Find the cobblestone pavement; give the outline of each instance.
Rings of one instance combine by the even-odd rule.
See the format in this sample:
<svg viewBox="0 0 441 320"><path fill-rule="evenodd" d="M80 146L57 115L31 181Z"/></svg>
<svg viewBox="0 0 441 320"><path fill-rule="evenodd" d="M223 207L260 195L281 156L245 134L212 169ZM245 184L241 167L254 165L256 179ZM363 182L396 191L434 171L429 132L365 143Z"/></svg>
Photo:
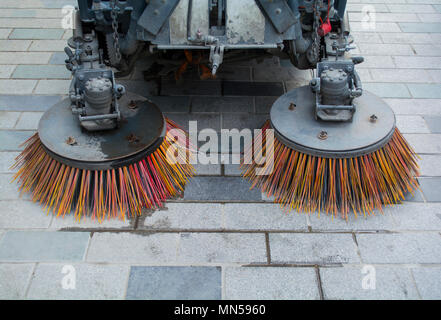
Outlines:
<svg viewBox="0 0 441 320"><path fill-rule="evenodd" d="M154 298L205 299L263 298L268 299L373 299L441 299L441 0L350 0L348 6L352 29L359 51L367 60L358 67L365 88L383 97L396 112L399 128L421 156L421 191L401 205L388 209L374 217L351 219L347 222L325 216L286 214L256 191L248 191L249 185L240 178L237 164L197 165L198 174L187 187L183 198L168 203L166 209L152 213L147 212L136 220L96 222L87 219L79 225L70 217L58 219L46 215L25 196L19 198L9 167L21 148L17 146L34 132L41 114L67 91L70 74L65 70L63 49L71 31L61 29L62 6L73 1L51 0L0 0L0 298L61 298L150 299ZM285 91L307 82L310 74L291 67L288 61L269 59L260 64L253 62L224 67L219 80L203 82L188 79L178 87L174 81L163 80L162 86L142 81L143 64L122 83L138 93L152 95L169 117L186 126L189 119L198 120L198 128L258 128L268 116L268 110L275 98ZM376 10L376 32L362 29L362 11L365 4ZM75 269L76 289L63 289L62 280ZM374 272L375 290L371 286Z"/></svg>

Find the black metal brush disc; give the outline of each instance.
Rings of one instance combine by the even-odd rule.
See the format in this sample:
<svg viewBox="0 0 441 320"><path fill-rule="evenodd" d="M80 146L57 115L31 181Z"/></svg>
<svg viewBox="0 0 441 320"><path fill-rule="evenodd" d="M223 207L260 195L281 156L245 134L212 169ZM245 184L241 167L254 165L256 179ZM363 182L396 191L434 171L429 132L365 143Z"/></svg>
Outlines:
<svg viewBox="0 0 441 320"><path fill-rule="evenodd" d="M141 160L156 150L162 142L165 136L166 130L165 118L157 106L143 97L132 93L127 93L118 101L122 119L118 129L92 132L82 129L77 115L72 115L70 98L64 99L46 111L39 122L38 131L39 137L47 153L60 162L69 166L89 170L102 170L111 169L127 165Z"/></svg>
<svg viewBox="0 0 441 320"><path fill-rule="evenodd" d="M354 100L356 111L351 122L327 122L315 119L314 115L315 103L315 97L309 86L303 86L295 89L283 95L276 100L271 109L270 115L272 127L278 140L290 148L303 153L326 158L352 158L371 153L383 147L391 138L395 130L395 116L391 108L376 95L364 90L362 96Z"/></svg>

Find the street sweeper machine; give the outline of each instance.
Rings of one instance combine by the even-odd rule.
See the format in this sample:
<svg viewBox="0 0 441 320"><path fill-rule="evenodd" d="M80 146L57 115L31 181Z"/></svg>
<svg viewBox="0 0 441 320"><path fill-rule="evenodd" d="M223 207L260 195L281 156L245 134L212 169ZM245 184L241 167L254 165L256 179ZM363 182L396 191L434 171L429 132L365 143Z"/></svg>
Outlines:
<svg viewBox="0 0 441 320"><path fill-rule="evenodd" d="M15 164L20 168L16 176L22 191L32 192L33 199L59 215L74 213L78 219L87 214L102 219L106 217L122 217L140 214L142 208L159 208L165 200L180 194L194 171L187 158L189 147L187 133L176 129L179 125L164 117L159 108L146 98L126 91L116 78L130 74L139 57L146 54L161 61L161 67L173 71L177 79L195 54L203 67L201 78L210 79L230 61L270 55L288 58L298 69L314 69L314 76L309 84L288 92L275 101L261 134L254 139L267 139L266 132L272 128L275 138L271 143L254 143L246 148L244 156L260 151L273 156L274 162L270 165L255 161L242 164L243 176L287 209L310 212L319 211L347 217L349 212L366 215L383 206L400 202L406 194L418 188L416 155L397 129L394 114L390 107L378 97L364 89L355 65L363 62L363 58L347 53L354 47L345 10L347 0L78 0L73 37L68 40L66 66L72 73L73 77L67 97L46 112L39 123L38 132L25 143L25 148ZM176 152L182 161L170 162L167 157L168 147L178 142ZM164 66L168 60L175 69ZM184 64L175 64L181 57ZM176 132L182 132L179 140Z"/></svg>

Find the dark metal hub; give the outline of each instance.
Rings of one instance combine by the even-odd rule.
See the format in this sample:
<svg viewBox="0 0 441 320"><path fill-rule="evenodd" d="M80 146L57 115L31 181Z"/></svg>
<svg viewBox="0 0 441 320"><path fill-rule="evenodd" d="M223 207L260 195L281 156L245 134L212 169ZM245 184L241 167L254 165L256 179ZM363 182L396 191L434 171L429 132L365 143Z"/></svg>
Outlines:
<svg viewBox="0 0 441 320"><path fill-rule="evenodd" d="M163 140L166 130L165 119L157 106L143 97L132 93L127 93L119 101L121 116L120 127L112 130L90 132L82 128L77 115L72 115L70 98L64 99L45 112L39 123L38 131L39 137L47 152L53 157L59 161L70 166L83 169L102 170L124 166L140 160L156 150Z"/></svg>
<svg viewBox="0 0 441 320"><path fill-rule="evenodd" d="M341 122L316 120L314 116L315 104L315 97L308 85L295 89L279 97L273 105L271 111L271 124L277 138L288 147L304 153L327 158L346 158L355 157L373 152L384 146L390 140L395 129L395 116L391 108L383 100L371 93L364 90L362 96L353 100L356 109L351 122ZM297 106L291 109L292 104Z"/></svg>

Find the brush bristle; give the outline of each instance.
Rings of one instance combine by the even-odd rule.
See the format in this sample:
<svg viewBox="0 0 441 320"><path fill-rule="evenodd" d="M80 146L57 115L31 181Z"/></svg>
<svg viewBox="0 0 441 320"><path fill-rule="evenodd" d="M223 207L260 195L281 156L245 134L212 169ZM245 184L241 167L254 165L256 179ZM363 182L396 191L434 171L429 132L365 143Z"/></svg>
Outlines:
<svg viewBox="0 0 441 320"><path fill-rule="evenodd" d="M180 194L189 178L193 175L194 169L189 163L188 135L183 131L175 130L171 136L170 129L179 128L173 121L167 119L167 133L161 145L152 153L142 160L124 167L107 170L88 170L71 167L61 163L49 156L45 151L37 133L24 143L25 148L17 158L14 167L20 168L13 178L18 180L20 192L31 192L33 201L42 204L48 212L52 211L57 217L74 212L76 219L80 220L83 216L90 216L101 221L105 218L113 218L140 215L142 208L155 209L161 207L166 200ZM178 161L172 164L167 159L167 153L172 144L176 146ZM181 141L186 141L186 145L180 145ZM175 138L179 133L184 136Z"/></svg>
<svg viewBox="0 0 441 320"><path fill-rule="evenodd" d="M257 143L246 151L241 166L243 176L252 182L251 188L260 188L262 192L271 197L284 208L289 211L294 209L300 212L324 212L335 216L340 215L347 220L350 211L357 215L361 214L365 216L373 214L375 209L382 210L383 205L400 203L408 192L412 193L420 187L416 178L419 174L419 169L416 161L417 155L396 128L390 141L382 148L370 154L352 158L335 159L331 158L323 158L302 153L289 148L276 139L271 145L266 146L266 136L265 131L271 127L268 120L263 127L260 135L254 139L261 139L262 143ZM244 164L244 159L250 159L254 148L260 148L253 153L263 156L273 153L274 159L273 167L266 163L259 167L260 161L254 161L250 164ZM266 174L256 175L256 168L263 170Z"/></svg>

